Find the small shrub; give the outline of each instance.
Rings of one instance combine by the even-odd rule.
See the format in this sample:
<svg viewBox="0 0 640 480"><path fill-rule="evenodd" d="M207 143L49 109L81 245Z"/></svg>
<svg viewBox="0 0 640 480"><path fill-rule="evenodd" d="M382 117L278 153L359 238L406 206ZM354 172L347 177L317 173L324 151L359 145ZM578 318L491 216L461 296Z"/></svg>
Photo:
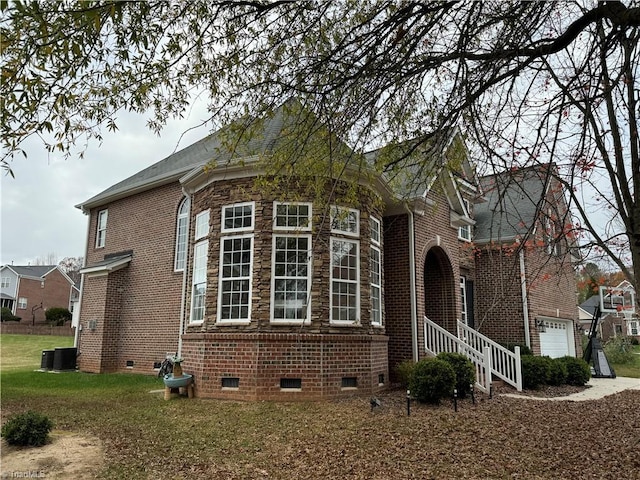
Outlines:
<svg viewBox="0 0 640 480"><path fill-rule="evenodd" d="M71 321L72 317L71 312L67 308L59 307L53 307L46 310L45 315L47 321L50 325L55 326L63 326L66 321Z"/></svg>
<svg viewBox="0 0 640 480"><path fill-rule="evenodd" d="M535 389L542 385L546 384L547 380L549 376L550 360L548 357L542 357L526 355L521 357L521 361L523 382L523 387L527 389Z"/></svg>
<svg viewBox="0 0 640 480"><path fill-rule="evenodd" d="M416 364L410 382L410 388L412 396L424 403L439 404L441 399L452 395L456 380L455 372L452 366L443 360L435 358L428 358L420 361Z"/></svg>
<svg viewBox="0 0 640 480"><path fill-rule="evenodd" d="M604 351L607 358L610 363L619 364L625 364L633 362L634 356L630 338L626 336L618 336L610 339L604 346Z"/></svg>
<svg viewBox="0 0 640 480"><path fill-rule="evenodd" d="M533 352L532 352L531 348L523 344L512 342L506 342L500 344L512 352L515 352L515 348L516 346L520 347L520 352L521 356L530 355L528 356L533 356Z"/></svg>
<svg viewBox="0 0 640 480"><path fill-rule="evenodd" d="M0 310L0 317L2 322L10 321L14 321L19 322L22 318L15 315L14 315L8 307L2 307Z"/></svg>
<svg viewBox="0 0 640 480"><path fill-rule="evenodd" d="M566 382L568 385L581 386L585 385L591 377L591 371L588 363L580 358L565 356L555 360L564 363L567 368L567 377Z"/></svg>
<svg viewBox="0 0 640 480"><path fill-rule="evenodd" d="M473 364L469 358L462 354L456 353L448 353L444 352L439 354L435 357L450 364L453 368L456 376L456 382L455 386L459 398L464 398L471 390L471 386L475 381L475 369Z"/></svg>
<svg viewBox="0 0 640 480"><path fill-rule="evenodd" d="M28 411L28 412L10 417L2 427L1 434L6 440L8 444L22 446L41 446L45 444L49 433L53 426L53 422L49 418L34 411Z"/></svg>
<svg viewBox="0 0 640 480"><path fill-rule="evenodd" d="M416 363L411 360L406 360L396 365L395 372L399 382L403 388L407 388L410 383Z"/></svg>
<svg viewBox="0 0 640 480"><path fill-rule="evenodd" d="M558 386L566 384L568 373L568 369L565 363L560 359L556 358L551 360L549 367L549 375L547 379L547 382L549 385Z"/></svg>
<svg viewBox="0 0 640 480"><path fill-rule="evenodd" d="M640 340L637 339L639 338L633 337L631 339L631 345L636 346L640 345Z"/></svg>

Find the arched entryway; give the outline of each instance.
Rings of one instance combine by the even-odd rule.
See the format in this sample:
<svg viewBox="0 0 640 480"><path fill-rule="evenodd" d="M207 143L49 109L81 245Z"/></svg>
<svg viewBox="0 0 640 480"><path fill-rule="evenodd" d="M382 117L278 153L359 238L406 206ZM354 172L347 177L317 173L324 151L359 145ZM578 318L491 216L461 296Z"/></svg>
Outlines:
<svg viewBox="0 0 640 480"><path fill-rule="evenodd" d="M456 284L454 280L453 270L448 257L442 248L438 247L433 247L427 253L424 264L424 276L425 308L424 315L432 321L443 327L452 333L456 334Z"/></svg>

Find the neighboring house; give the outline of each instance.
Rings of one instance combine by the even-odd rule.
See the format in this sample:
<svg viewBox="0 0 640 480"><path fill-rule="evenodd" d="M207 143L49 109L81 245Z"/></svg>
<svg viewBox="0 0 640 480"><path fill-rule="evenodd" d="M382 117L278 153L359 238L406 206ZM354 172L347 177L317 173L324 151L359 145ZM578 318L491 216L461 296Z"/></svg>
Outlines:
<svg viewBox="0 0 640 480"><path fill-rule="evenodd" d="M481 184L486 201L475 206L476 229L474 241L476 261L476 309L483 314L476 320L476 329L499 342L526 344L535 354L555 357L581 354L575 277L573 265L576 259L572 255L574 245L570 235L564 233L570 230L570 219L560 183L553 177L553 165L543 165L482 177Z"/></svg>
<svg viewBox="0 0 640 480"><path fill-rule="evenodd" d="M598 336L605 342L617 336L628 336L640 339L640 319L635 311L625 313L623 311L614 313L606 312L602 313L597 328ZM589 330L594 315L597 308L601 306L601 295L594 295L588 299L579 306L580 321L585 331ZM629 292L633 292L632 297L635 298L635 290L629 281L625 280L612 289L618 291L623 289ZM629 304L634 305L633 299Z"/></svg>
<svg viewBox="0 0 640 480"><path fill-rule="evenodd" d="M72 308L74 299L78 297L79 291L72 280L56 265L40 266L25 266L5 265L0 268L0 284L1 306L9 308L16 316L21 317L21 324L42 324L46 323L45 313L48 308L55 307Z"/></svg>
<svg viewBox="0 0 640 480"><path fill-rule="evenodd" d="M482 193L460 136L454 132L426 152L414 153L431 159L429 171L417 171L405 157L405 178L391 178L364 170L389 151L379 150L361 159L365 168L341 172L341 181L327 176L325 188L317 189L321 177L297 176L278 192L255 187L266 160L275 159L296 142L296 115L284 107L262 122L249 141L230 142L224 130L210 135L78 205L89 217L86 264L83 270L78 339L80 370L92 372L129 371L154 374L167 354L178 352L184 359L184 369L196 377L196 396L243 399L328 398L360 392L373 393L389 386L396 365L407 359L417 360L427 355L421 320L426 317L455 333L457 318L473 326L479 314L474 302L477 271L472 247L474 204ZM337 145L341 155L356 155L343 145ZM510 329L516 318L509 317L503 329Z"/></svg>

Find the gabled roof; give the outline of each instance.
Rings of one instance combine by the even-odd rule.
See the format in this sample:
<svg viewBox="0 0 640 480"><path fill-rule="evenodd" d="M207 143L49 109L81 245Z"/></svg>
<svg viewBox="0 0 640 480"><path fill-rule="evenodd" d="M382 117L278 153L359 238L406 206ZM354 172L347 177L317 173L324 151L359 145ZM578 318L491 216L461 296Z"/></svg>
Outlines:
<svg viewBox="0 0 640 480"><path fill-rule="evenodd" d="M389 145L365 154L368 164L378 170L390 164L392 167L382 173L383 180L387 182L398 199L405 200L427 199L429 193L437 182L445 194L451 209L451 226L473 225L474 223L463 200L462 191L474 197L479 196L478 181L474 169L469 160L468 152L458 129L454 128L443 133L439 133L427 140L413 140L394 145Z"/></svg>
<svg viewBox="0 0 640 480"><path fill-rule="evenodd" d="M36 265L32 266L28 265L26 266L4 265L3 264L2 269L6 268L12 270L17 276L26 277L34 279L43 279L48 275L54 271L59 271L62 276L73 286L75 285L73 280L57 265Z"/></svg>
<svg viewBox="0 0 640 480"><path fill-rule="evenodd" d="M43 278L49 273L57 268L57 265L47 265L27 266L5 265L4 267L11 270L19 276L37 278Z"/></svg>
<svg viewBox="0 0 640 480"><path fill-rule="evenodd" d="M546 165L507 171L482 177L480 181L486 202L476 204L475 209L476 229L474 233L474 241L479 243L502 240L512 240L526 235L535 224L541 207L546 197L551 176L549 170L550 166Z"/></svg>
<svg viewBox="0 0 640 480"><path fill-rule="evenodd" d="M240 121L219 130L108 188L97 195L76 206L86 212L91 209L121 198L159 186L176 181L185 174L214 160L218 166L234 159L264 154L272 150L280 138L285 122L286 112L293 109L297 102L289 101L274 111L273 115L260 121Z"/></svg>
<svg viewBox="0 0 640 480"><path fill-rule="evenodd" d="M579 307L590 315L593 316L595 313L596 308L600 305L600 299L599 295L593 295L579 305Z"/></svg>

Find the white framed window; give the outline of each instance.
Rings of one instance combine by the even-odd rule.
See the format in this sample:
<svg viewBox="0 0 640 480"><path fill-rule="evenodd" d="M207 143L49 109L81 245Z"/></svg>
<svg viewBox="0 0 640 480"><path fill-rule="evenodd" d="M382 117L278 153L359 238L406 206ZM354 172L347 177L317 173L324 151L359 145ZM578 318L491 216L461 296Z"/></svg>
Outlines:
<svg viewBox="0 0 640 480"><path fill-rule="evenodd" d="M224 206L222 209L222 232L228 232L249 231L254 229L254 222L255 202L245 202Z"/></svg>
<svg viewBox="0 0 640 480"><path fill-rule="evenodd" d="M635 336L639 335L639 322L637 321L631 321L629 324L629 334Z"/></svg>
<svg viewBox="0 0 640 480"><path fill-rule="evenodd" d="M370 264L370 278L371 300L371 324L375 326L382 326L382 309L381 286L382 273L381 258L381 251L379 247L381 242L381 222L374 217L370 217L370 237L371 241Z"/></svg>
<svg viewBox="0 0 640 480"><path fill-rule="evenodd" d="M98 212L97 218L96 239L96 248L103 248L106 243L106 234L107 224L108 210L105 209Z"/></svg>
<svg viewBox="0 0 640 480"><path fill-rule="evenodd" d="M381 241L381 225L380 221L375 218L370 217L370 228L371 242L375 245L380 245Z"/></svg>
<svg viewBox="0 0 640 480"><path fill-rule="evenodd" d="M176 224L176 239L174 265L174 271L180 271L184 270L186 263L187 248L188 226L190 203L189 199L185 197L179 205Z"/></svg>
<svg viewBox="0 0 640 480"><path fill-rule="evenodd" d="M331 232L352 236L359 236L359 210L336 206L331 206L330 214L331 228Z"/></svg>
<svg viewBox="0 0 640 480"><path fill-rule="evenodd" d="M1 280L0 287L3 288L9 288L10 286L10 277L2 277Z"/></svg>
<svg viewBox="0 0 640 480"><path fill-rule="evenodd" d="M382 326L381 276L381 254L380 249L373 245L371 246L370 267L371 306L371 324L377 326Z"/></svg>
<svg viewBox="0 0 640 480"><path fill-rule="evenodd" d="M194 239L197 240L201 238L206 237L209 233L209 210L206 210L197 214L195 218L195 235Z"/></svg>
<svg viewBox="0 0 640 480"><path fill-rule="evenodd" d="M467 298L466 281L466 277L460 277L460 282L459 280L460 285L461 305L461 322L468 326Z"/></svg>
<svg viewBox="0 0 640 480"><path fill-rule="evenodd" d="M225 237L221 239L218 312L218 322L249 322L251 309L252 263L253 234L248 235Z"/></svg>
<svg viewBox="0 0 640 480"><path fill-rule="evenodd" d="M311 279L311 267L312 255L310 235L274 235L273 244L271 298L271 318L273 322L309 322Z"/></svg>
<svg viewBox="0 0 640 480"><path fill-rule="evenodd" d="M465 241L470 242L472 241L472 225L463 225L458 228L458 238ZM470 217L471 213L471 203L467 199L463 199L464 204L466 212L466 216Z"/></svg>
<svg viewBox="0 0 640 480"><path fill-rule="evenodd" d="M19 297L18 302L18 308L21 309L26 309L27 307L27 298L23 297Z"/></svg>
<svg viewBox="0 0 640 480"><path fill-rule="evenodd" d="M559 246L558 241L556 237L556 226L553 220L553 213L551 209L548 209L545 219L546 252L551 255L559 255Z"/></svg>
<svg viewBox="0 0 640 480"><path fill-rule="evenodd" d="M331 238L331 252L330 273L331 292L330 301L330 323L347 323L352 324L359 322L359 273L360 269L359 244L358 240L351 240L336 238Z"/></svg>
<svg viewBox="0 0 640 480"><path fill-rule="evenodd" d="M194 246L193 257L192 291L191 300L191 306L190 323L201 323L204 321L206 293L207 287L207 273L208 241L206 240L198 243Z"/></svg>
<svg viewBox="0 0 640 480"><path fill-rule="evenodd" d="M288 203L274 202L274 221L273 226L274 230L280 230L311 231L312 223L312 205L309 203Z"/></svg>

